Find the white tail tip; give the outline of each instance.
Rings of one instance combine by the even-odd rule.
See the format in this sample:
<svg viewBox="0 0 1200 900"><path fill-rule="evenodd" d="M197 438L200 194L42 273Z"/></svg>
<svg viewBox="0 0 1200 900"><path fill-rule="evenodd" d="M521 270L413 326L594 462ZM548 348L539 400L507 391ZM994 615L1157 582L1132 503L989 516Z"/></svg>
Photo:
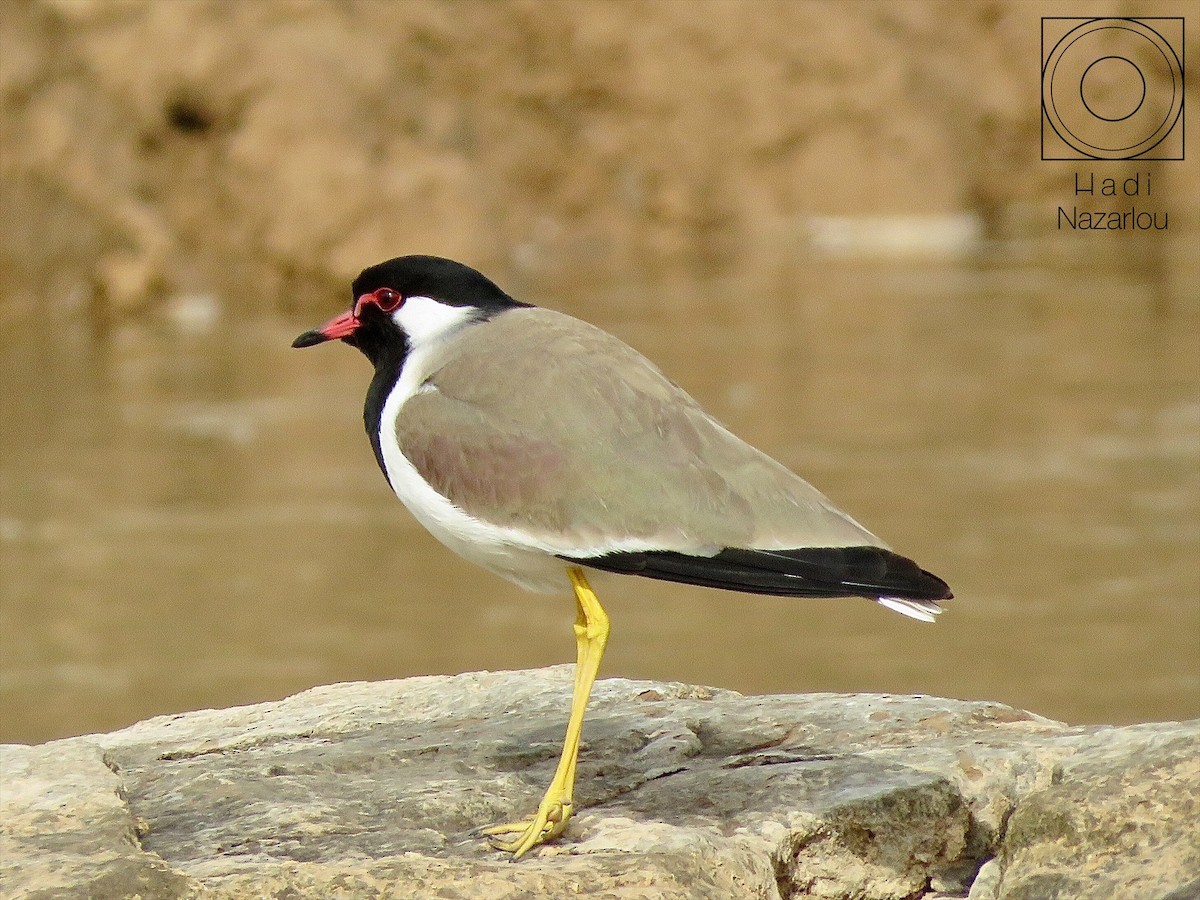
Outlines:
<svg viewBox="0 0 1200 900"><path fill-rule="evenodd" d="M924 622L932 623L936 621L935 617L943 611L936 601L926 600L919 600L891 597L878 597L877 602L889 609L906 616Z"/></svg>

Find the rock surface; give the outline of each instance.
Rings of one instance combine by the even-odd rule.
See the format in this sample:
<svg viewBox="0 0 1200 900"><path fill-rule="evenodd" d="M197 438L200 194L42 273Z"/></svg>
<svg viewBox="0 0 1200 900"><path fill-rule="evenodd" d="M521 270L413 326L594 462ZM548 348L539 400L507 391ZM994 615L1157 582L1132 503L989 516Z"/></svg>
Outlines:
<svg viewBox="0 0 1200 900"><path fill-rule="evenodd" d="M1075 728L997 704L908 696L822 694L756 697L702 687L611 679L598 682L585 726L576 799L580 809L563 839L513 864L473 835L475 828L531 812L555 765L571 687L571 667L332 685L263 705L159 717L110 734L2 748L2 837L0 874L6 897L343 897L857 898L1186 898L1200 892L1200 722Z"/></svg>

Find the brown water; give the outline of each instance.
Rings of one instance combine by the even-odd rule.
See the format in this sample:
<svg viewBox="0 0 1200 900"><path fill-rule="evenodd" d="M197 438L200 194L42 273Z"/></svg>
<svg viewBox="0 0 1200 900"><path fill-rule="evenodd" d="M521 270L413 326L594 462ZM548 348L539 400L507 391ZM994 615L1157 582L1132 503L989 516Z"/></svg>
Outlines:
<svg viewBox="0 0 1200 900"><path fill-rule="evenodd" d="M1155 267L1104 258L1041 261L1010 248L986 260L954 265L864 265L814 260L717 279L527 289L522 295L591 320L641 348L736 431L803 474L879 535L949 581L958 596L936 627L911 622L862 600L810 601L750 597L615 576L596 583L614 623L602 674L701 682L750 692L851 691L919 692L998 700L1076 723L1200 717L1200 297ZM31 311L18 299L0 310L2 433L0 437L0 741L29 741L114 728L152 714L273 699L318 683L553 664L574 659L570 594L533 596L459 560L427 536L392 496L373 461L359 418L369 366L348 347L289 350L290 339L341 305L289 319L238 314L183 297L144 321L98 331L81 305L63 297Z"/></svg>

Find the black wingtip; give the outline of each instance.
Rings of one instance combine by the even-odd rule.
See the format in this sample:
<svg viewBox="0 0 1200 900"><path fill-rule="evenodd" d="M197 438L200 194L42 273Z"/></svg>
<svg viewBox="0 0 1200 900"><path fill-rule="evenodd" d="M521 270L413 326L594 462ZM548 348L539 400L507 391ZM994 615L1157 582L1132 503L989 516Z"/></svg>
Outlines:
<svg viewBox="0 0 1200 900"><path fill-rule="evenodd" d="M859 596L875 599L886 597L936 602L949 599L953 596L947 583L909 559L877 546L769 550L727 548L712 556L694 556L672 551L656 551L619 553L570 560L597 569L658 579L757 594L816 597Z"/></svg>

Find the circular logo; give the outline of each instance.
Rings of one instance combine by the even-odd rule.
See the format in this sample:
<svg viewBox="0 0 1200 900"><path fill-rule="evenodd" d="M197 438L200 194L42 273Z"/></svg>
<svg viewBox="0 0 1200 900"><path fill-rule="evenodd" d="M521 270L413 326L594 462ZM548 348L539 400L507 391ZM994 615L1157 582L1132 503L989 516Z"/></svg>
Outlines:
<svg viewBox="0 0 1200 900"><path fill-rule="evenodd" d="M1173 49L1156 30L1138 21L1125 19L1098 19L1078 25L1061 38L1054 47L1044 65L1042 91L1043 105L1050 124L1062 140L1083 155L1099 159L1129 159L1150 151L1172 131L1181 113L1184 95L1182 65Z"/></svg>

